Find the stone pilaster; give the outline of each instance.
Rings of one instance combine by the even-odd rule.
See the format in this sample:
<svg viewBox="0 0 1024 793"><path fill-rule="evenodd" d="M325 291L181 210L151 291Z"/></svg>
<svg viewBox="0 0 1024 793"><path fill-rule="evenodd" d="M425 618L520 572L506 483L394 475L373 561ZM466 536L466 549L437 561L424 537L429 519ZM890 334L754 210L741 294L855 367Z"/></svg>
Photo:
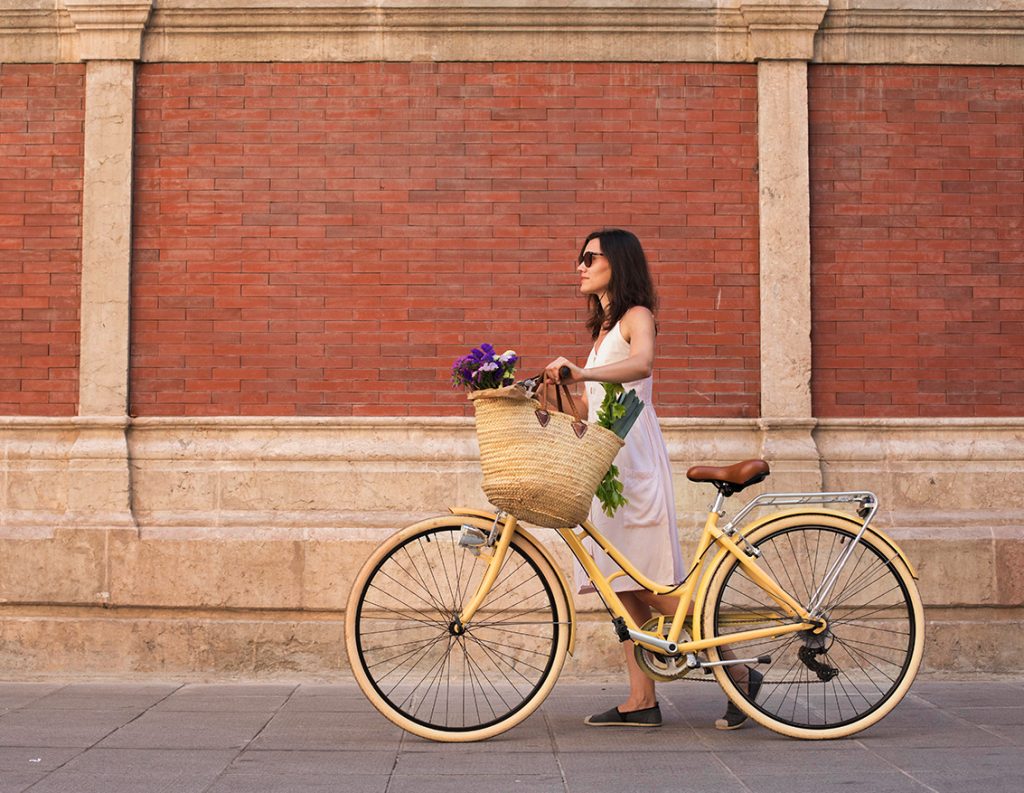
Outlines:
<svg viewBox="0 0 1024 793"><path fill-rule="evenodd" d="M742 2L741 11L748 24L751 54L758 63L759 233L762 454L774 464L773 489L816 490L821 484L819 456L811 433L815 425L811 408L810 218L807 83L807 63L813 55L814 37L828 7L828 0L798 0L794 2Z"/></svg>
<svg viewBox="0 0 1024 793"><path fill-rule="evenodd" d="M126 427L128 406L134 77L134 61L140 57L142 32L150 10L151 1L125 0L116 1L65 0L64 4L76 28L78 58L87 61L85 97L80 369L78 436L69 461L71 480L67 518L69 525L102 527L133 526Z"/></svg>
<svg viewBox="0 0 1024 793"><path fill-rule="evenodd" d="M805 61L759 61L758 78L760 258L761 364L762 416L768 418L807 418L811 416L810 228L807 87L807 70Z"/></svg>
<svg viewBox="0 0 1024 793"><path fill-rule="evenodd" d="M86 78L85 151L83 195L83 220L80 402L80 415L123 416L127 413L129 301L131 241L131 187L132 171L133 61L100 60L88 62Z"/></svg>

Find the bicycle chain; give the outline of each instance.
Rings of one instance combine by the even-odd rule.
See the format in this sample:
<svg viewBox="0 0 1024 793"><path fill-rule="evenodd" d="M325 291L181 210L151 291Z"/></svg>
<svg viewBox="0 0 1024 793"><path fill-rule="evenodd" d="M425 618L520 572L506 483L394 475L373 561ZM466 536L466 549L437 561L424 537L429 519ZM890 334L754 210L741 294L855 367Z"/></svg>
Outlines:
<svg viewBox="0 0 1024 793"><path fill-rule="evenodd" d="M798 657L802 663L816 675L820 683L827 683L839 675L840 670L817 661L816 656L827 652L827 648L822 647L816 648L805 645L798 650ZM675 679L688 682L718 683L708 669L701 677L681 676ZM762 619L754 619L740 620L732 620L731 625L756 624L764 623ZM774 685L771 681L765 680L762 685Z"/></svg>
<svg viewBox="0 0 1024 793"><path fill-rule="evenodd" d="M821 647L817 648L805 645L798 650L798 657L802 663L816 675L821 683L827 683L839 675L840 671L834 667L822 663L817 660L816 656L827 652L827 648ZM677 681L707 683L718 684L710 670L697 669L691 670L704 672L701 676L691 676L685 673L675 678L673 682ZM764 623L764 619L737 619L729 622L733 625L756 624ZM771 681L766 681L761 685L774 685Z"/></svg>

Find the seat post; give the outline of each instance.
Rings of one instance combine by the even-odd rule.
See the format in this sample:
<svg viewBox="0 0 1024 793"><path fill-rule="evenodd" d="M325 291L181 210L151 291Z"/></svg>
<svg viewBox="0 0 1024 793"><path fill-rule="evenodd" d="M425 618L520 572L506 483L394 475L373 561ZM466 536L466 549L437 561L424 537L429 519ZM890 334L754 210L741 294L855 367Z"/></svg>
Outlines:
<svg viewBox="0 0 1024 793"><path fill-rule="evenodd" d="M711 512L721 515L724 513L724 502L727 496L722 488L718 488L714 502L711 508Z"/></svg>

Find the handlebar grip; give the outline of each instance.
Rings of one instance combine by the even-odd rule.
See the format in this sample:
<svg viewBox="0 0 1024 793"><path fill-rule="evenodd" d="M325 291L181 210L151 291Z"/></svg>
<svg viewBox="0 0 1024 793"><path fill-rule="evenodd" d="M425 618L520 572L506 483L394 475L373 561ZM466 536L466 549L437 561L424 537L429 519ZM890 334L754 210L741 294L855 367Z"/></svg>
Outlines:
<svg viewBox="0 0 1024 793"><path fill-rule="evenodd" d="M563 365L559 370L558 374L560 379L566 379L571 377L572 372L568 366Z"/></svg>

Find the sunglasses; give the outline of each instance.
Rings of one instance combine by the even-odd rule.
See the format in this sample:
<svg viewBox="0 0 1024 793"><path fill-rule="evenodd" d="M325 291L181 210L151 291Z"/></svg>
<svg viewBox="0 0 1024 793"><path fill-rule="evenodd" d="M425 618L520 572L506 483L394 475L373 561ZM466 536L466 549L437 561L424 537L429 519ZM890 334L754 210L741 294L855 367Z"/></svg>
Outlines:
<svg viewBox="0 0 1024 793"><path fill-rule="evenodd" d="M595 257L602 257L605 255L601 252L587 251L580 256L578 263L582 263L585 267L590 268L592 265Z"/></svg>

